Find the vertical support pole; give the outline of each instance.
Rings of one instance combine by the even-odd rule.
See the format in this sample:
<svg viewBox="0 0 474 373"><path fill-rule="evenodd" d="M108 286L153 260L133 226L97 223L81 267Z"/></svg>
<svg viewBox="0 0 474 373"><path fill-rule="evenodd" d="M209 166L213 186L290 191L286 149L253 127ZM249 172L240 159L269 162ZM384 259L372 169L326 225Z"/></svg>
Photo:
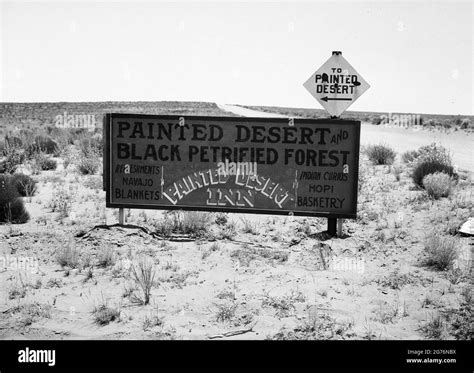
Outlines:
<svg viewBox="0 0 474 373"><path fill-rule="evenodd" d="M336 236L337 230L337 219L335 218L328 218L328 227L327 231L330 236Z"/></svg>
<svg viewBox="0 0 474 373"><path fill-rule="evenodd" d="M328 218L328 227L327 231L330 236L333 237L341 234L338 232L342 231L342 221L339 220L335 218ZM342 51L332 51L332 55L342 55ZM339 117L337 116L331 116L331 119L339 119Z"/></svg>
<svg viewBox="0 0 474 373"><path fill-rule="evenodd" d="M123 208L119 208L119 223L120 225L124 225L125 220L124 217L124 210Z"/></svg>
<svg viewBox="0 0 474 373"><path fill-rule="evenodd" d="M337 235L340 239L342 237L342 233L343 219L337 219Z"/></svg>

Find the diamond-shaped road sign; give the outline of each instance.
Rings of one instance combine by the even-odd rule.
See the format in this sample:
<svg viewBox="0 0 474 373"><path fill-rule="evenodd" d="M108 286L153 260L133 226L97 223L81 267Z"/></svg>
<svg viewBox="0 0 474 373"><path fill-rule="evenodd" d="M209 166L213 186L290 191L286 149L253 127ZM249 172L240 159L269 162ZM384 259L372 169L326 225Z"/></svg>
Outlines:
<svg viewBox="0 0 474 373"><path fill-rule="evenodd" d="M370 87L369 85L346 60L340 52L333 52L333 55L304 83L304 87L312 94L331 116L339 116L358 98Z"/></svg>

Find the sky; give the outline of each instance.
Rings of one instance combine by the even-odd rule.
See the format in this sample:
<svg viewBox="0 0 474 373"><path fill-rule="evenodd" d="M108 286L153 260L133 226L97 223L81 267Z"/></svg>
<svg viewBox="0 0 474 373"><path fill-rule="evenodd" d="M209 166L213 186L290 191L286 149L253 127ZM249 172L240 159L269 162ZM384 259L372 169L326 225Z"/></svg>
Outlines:
<svg viewBox="0 0 474 373"><path fill-rule="evenodd" d="M349 110L366 111L472 115L474 103L473 90L473 2L302 2L221 2L217 3L193 1L175 3L122 1L84 2L69 1L55 2L0 2L0 102L112 101L205 101L234 104L321 108L319 104L302 85L331 55L332 51L338 50L372 87L351 106Z"/></svg>

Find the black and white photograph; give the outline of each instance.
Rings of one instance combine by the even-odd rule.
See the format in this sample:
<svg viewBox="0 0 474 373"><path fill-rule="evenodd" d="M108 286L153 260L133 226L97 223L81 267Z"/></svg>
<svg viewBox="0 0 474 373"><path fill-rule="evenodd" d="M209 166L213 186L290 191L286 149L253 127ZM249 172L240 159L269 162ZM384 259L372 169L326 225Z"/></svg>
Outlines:
<svg viewBox="0 0 474 373"><path fill-rule="evenodd" d="M197 364L226 371L232 366L253 366L253 357L298 372L305 361L312 371L320 360L337 368L396 369L400 371L472 371L473 305L474 186L473 1L448 1L110 1L0 1L0 372L137 368L147 366L178 353L178 364ZM214 358L218 354L232 360L219 366Z"/></svg>

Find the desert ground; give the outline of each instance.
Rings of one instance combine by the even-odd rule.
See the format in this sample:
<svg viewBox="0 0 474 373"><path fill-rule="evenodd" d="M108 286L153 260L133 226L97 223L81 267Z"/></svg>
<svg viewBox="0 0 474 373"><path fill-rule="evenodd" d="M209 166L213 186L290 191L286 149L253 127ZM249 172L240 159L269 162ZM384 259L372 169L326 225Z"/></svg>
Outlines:
<svg viewBox="0 0 474 373"><path fill-rule="evenodd" d="M68 152L51 156L57 163L56 169L33 172L25 163L14 172L30 173L37 183L37 192L22 199L31 218L23 224L0 224L0 233L0 335L2 339L394 339L473 339L472 237L460 234L458 229L473 213L473 133L462 130L451 132L403 129L364 123L362 127L358 206L358 219L343 221L343 236L328 238L326 219L305 217L145 210L125 210L126 226L118 226L118 210L106 208L100 166L93 174L80 172L75 158L70 159L64 155L79 151L77 142L67 145ZM458 175L448 196L435 199L412 181L413 163L402 160L402 153L429 144L436 140L451 151ZM143 112L211 115L246 115L223 105L191 105L172 106L154 110L138 105ZM366 146L382 142L392 145L397 153L392 165L377 165L370 161ZM434 247L443 250L450 246L446 267L435 263L430 256ZM10 127L24 110L10 107L11 117L3 117L4 128ZM37 125L44 122L30 113L17 122ZM105 105L98 113L121 109ZM58 106L58 111L72 110Z"/></svg>

